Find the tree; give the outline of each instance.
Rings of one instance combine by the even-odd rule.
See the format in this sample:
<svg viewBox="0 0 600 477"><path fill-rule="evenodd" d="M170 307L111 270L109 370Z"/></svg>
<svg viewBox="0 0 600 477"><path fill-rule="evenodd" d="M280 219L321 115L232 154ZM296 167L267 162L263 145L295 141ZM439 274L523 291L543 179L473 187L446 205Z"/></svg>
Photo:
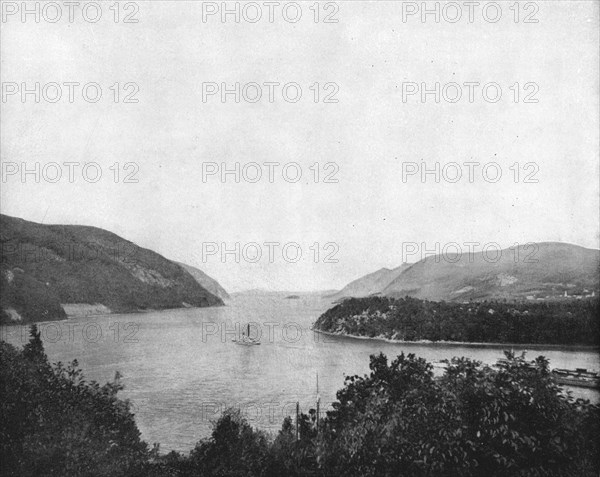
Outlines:
<svg viewBox="0 0 600 477"><path fill-rule="evenodd" d="M531 362L509 354L505 365L498 370L464 358L453 359L444 377L439 380L433 379L431 365L411 354L402 354L389 365L385 355L371 356L371 374L347 378L345 387L338 392L338 402L325 420L316 451L322 471L337 475L360 476L537 476L592 476L597 469L599 456L596 444L600 438L598 427L599 408L581 400L576 401L561 393L549 372L547 360L541 357Z"/></svg>
<svg viewBox="0 0 600 477"><path fill-rule="evenodd" d="M35 323L30 326L30 339L28 343L24 346L23 352L23 356L27 359L31 361L40 363L45 362L47 363L47 359L44 348L43 343L41 339L41 334Z"/></svg>
<svg viewBox="0 0 600 477"><path fill-rule="evenodd" d="M269 443L267 435L260 431L255 431L241 415L239 410L227 409L214 425L212 433L210 438L199 442L190 454L190 475L228 476L235 477L266 476L273 475L273 463L269 451Z"/></svg>
<svg viewBox="0 0 600 477"><path fill-rule="evenodd" d="M48 364L38 330L32 326L30 342L20 351L6 343L0 342L0 383L1 388L0 413L1 422L0 433L0 476L31 476L58 475L67 477L104 476L135 476L147 459L147 446L142 442L128 402L118 399L117 394L122 387L118 380L101 386L97 383L85 381L76 361L67 366L59 363L53 366Z"/></svg>

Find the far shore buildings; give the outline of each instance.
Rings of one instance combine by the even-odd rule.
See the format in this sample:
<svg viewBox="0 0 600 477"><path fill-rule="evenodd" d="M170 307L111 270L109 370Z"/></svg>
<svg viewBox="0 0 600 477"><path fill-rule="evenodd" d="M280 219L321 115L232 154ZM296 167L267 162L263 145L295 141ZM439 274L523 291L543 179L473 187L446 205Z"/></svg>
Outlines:
<svg viewBox="0 0 600 477"><path fill-rule="evenodd" d="M536 295L527 295L526 298L528 300L537 300L560 299L577 299L592 298L596 296L595 291L590 291L585 289L580 293L573 293L569 295L567 290L565 290L563 295L547 295L543 297Z"/></svg>

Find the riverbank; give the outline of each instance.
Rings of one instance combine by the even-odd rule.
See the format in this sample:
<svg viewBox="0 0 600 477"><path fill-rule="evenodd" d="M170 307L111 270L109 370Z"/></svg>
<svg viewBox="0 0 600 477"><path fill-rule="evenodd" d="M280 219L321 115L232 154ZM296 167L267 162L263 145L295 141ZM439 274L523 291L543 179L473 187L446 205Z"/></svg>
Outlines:
<svg viewBox="0 0 600 477"><path fill-rule="evenodd" d="M223 303L209 306L198 307L192 306L185 306L174 308L158 309L148 308L123 311L119 310L112 310L102 305L74 304L61 304L66 314L66 318L34 321L19 321L13 320L0 323L0 326L14 327L23 326L29 326L33 324L40 325L51 323L55 323L66 322L73 319L86 318L96 318L114 316L131 315L135 315L191 309L209 309L214 308L227 307L228 303L224 301Z"/></svg>
<svg viewBox="0 0 600 477"><path fill-rule="evenodd" d="M419 340L415 341L397 340L381 336L372 337L342 333L328 332L311 327L311 331L324 335L352 339L378 341L394 344L413 345L450 346L462 347L487 348L496 348L500 349L515 348L542 349L576 351L596 351L600 352L600 347L589 345L572 345L550 344L528 343L500 343L478 342L444 341Z"/></svg>

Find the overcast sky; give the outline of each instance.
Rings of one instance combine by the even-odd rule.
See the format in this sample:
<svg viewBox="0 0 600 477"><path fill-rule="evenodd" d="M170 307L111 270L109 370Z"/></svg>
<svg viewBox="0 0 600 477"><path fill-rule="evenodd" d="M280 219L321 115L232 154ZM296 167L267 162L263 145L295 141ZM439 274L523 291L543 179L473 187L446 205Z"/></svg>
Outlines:
<svg viewBox="0 0 600 477"><path fill-rule="evenodd" d="M237 24L231 14L223 24L218 13L203 18L201 1L138 2L139 12L122 2L118 24L109 3L102 3L102 19L87 23L78 9L71 24L66 5L61 20L50 24L57 12L48 8L37 24L31 15L21 22L20 12L3 18L1 37L1 77L5 95L1 107L2 213L48 224L84 224L102 227L171 258L200 267L230 291L259 287L290 290L336 289L362 274L421 258L403 256L403 244L414 242L434 250L437 243L495 242L503 246L534 241L561 241L599 248L599 123L598 44L599 3L595 1L537 2L540 11L521 5L518 24L508 2L500 2L502 17L495 23L485 20L479 7L470 22L466 5L458 22L448 22L458 13L447 8L437 24L431 14L423 24L419 13L402 18L413 7L401 2L337 2L339 11L321 1L319 23L314 22L313 2L299 2L303 16L295 24L283 18L280 5L270 23L268 7L259 2L263 17L255 23L249 22L257 13L248 8ZM265 165L259 182L235 182L232 174L224 184L217 174L203 178L203 163L233 164L276 162L272 184ZM219 94L203 97L203 83L262 84L262 99L254 103L228 95L224 104ZM256 263L202 253L210 241L233 249L236 244L260 243L264 257ZM431 170L436 164L476 162L472 183L464 165L462 178L452 184L457 169L447 167L437 183L431 173L424 184L418 173L402 178L423 160ZM458 89L446 86L438 104L433 94L402 96L423 83L432 88L436 82L461 84L462 98L452 104ZM66 82L99 83L103 97L95 103L85 101L79 85L70 104ZM62 98L55 103L56 89L48 85L37 104L34 95L8 94L23 83L32 88L36 84L61 83ZM48 166L38 182L13 168L60 163L63 177L52 184L55 172ZM294 89L274 88L274 101L269 103L267 82L298 83L303 96L293 104ZM95 161L103 172L95 184L84 180L81 167ZM303 177L294 183L285 180L281 171L286 163L298 163ZM294 250L288 247L287 259L282 256L282 245L294 242L302 248L302 258L293 264ZM487 82L500 86L503 96L493 104L494 88L481 92ZM64 162L79 162L71 183ZM480 82L470 103L466 82ZM481 171L487 162L499 165L503 176L494 183L497 165ZM270 264L266 242L278 242ZM296 176L297 165L286 169L288 180ZM257 90L248 86L244 93L252 100ZM122 23L129 12L138 23ZM137 103L122 102L132 91ZM114 180L114 163L119 163L118 184ZM115 99L113 84L119 83L119 103ZM129 171L138 183L123 182ZM298 13L291 7L286 12L290 21ZM248 245L245 257L253 258L255 250ZM246 168L247 178L255 177L256 169ZM319 183L315 182L315 163L319 163ZM328 13L337 23L322 22ZM338 102L323 103L327 95ZM327 255L338 263L324 263ZM488 19L498 13L487 9ZM96 174L88 167L88 180Z"/></svg>

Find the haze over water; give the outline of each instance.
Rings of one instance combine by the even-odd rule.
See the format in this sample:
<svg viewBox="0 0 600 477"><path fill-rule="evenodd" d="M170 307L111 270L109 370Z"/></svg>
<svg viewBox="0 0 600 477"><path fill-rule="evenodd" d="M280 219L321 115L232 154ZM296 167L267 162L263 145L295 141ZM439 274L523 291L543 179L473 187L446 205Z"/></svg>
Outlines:
<svg viewBox="0 0 600 477"><path fill-rule="evenodd" d="M368 373L369 355L383 351L390 360L402 352L413 353L432 362L463 355L492 365L502 355L503 347L395 343L319 335L310 331L310 326L331 304L315 295L300 295L300 299L286 299L283 293L236 294L226 307L170 310L136 314L95 316L39 325L50 362L61 361L65 363L77 359L87 379L103 383L113 379L117 370L122 374L121 382L126 387L119 396L131 399L143 439L149 443L160 442L163 453L170 450L189 451L199 439L209 436L212 422L226 406L239 407L253 426L277 432L285 415L294 415L297 400L303 413L315 406L317 394L317 374L322 409L327 409L344 382L344 376ZM542 355L550 359L550 367L600 369L598 351L539 347L526 353L529 359ZM236 329L241 330L249 322L254 323L251 334L261 331L261 346L239 346L232 342ZM19 346L27 341L27 327L3 327L2 337L11 343ZM573 388L574 396L599 400L597 391ZM517 352L529 348L525 346L513 348ZM88 339L82 337L85 328Z"/></svg>

